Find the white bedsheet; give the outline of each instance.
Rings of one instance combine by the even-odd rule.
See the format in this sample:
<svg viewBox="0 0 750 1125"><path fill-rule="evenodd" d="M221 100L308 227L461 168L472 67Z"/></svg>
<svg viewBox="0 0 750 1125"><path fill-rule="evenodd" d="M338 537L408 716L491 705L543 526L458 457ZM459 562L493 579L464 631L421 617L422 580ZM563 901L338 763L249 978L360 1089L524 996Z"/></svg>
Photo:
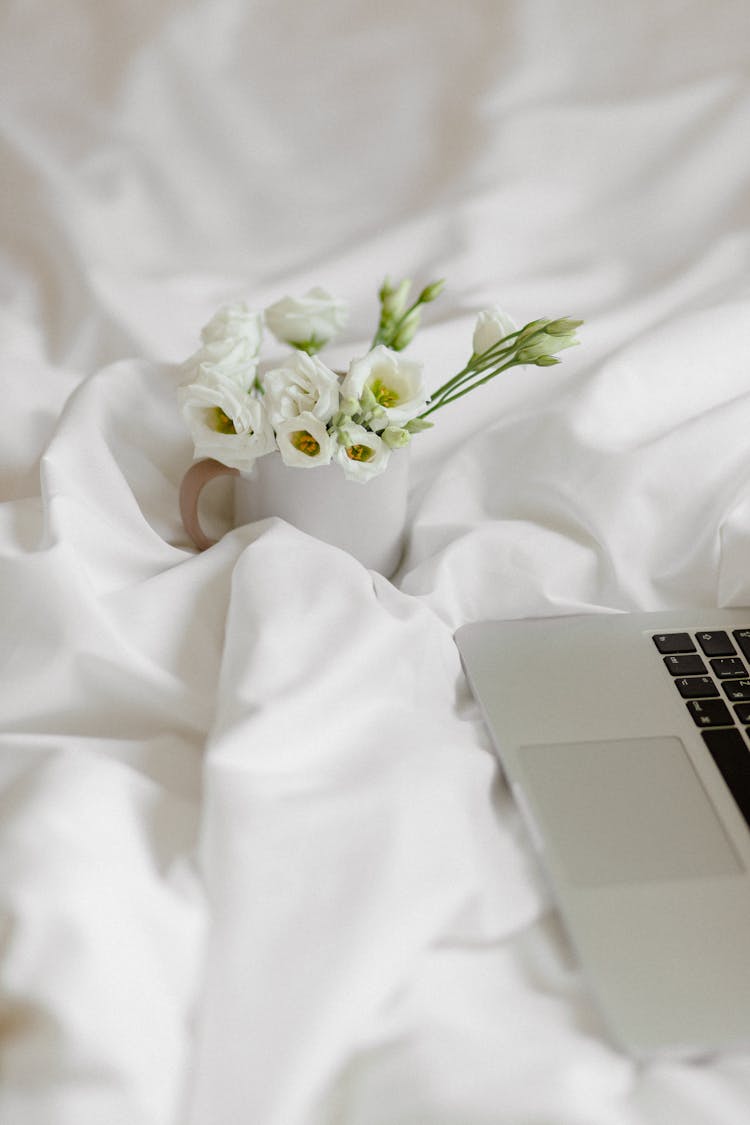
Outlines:
<svg viewBox="0 0 750 1125"><path fill-rule="evenodd" d="M746 1125L750 1111L749 1056L636 1066L607 1041L462 678L452 630L476 618L750 603L750 284L750 11L743 0L613 4L470 0L462 5L151 0L147 3L11 0L0 11L2 210L0 388L0 1122L37 1125ZM231 531L203 556L192 551L179 520L176 491L192 450L176 407L177 366L218 304L239 297L259 307L318 283L353 302L352 320L331 361L359 353L371 334L376 288L385 273L449 281L412 348L435 387L464 359L477 309L498 300L516 317L583 316L582 344L553 369L521 369L437 415L438 426L414 440L408 555L392 583L275 519ZM220 522L226 500L217 486L209 503Z"/></svg>

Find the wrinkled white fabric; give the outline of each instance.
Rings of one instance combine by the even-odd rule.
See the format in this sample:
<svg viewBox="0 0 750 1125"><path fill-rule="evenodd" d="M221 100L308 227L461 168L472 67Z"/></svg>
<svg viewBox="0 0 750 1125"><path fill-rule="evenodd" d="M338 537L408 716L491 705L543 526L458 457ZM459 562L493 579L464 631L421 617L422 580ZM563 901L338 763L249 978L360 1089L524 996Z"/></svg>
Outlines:
<svg viewBox="0 0 750 1125"><path fill-rule="evenodd" d="M525 0L382 4L154 0L149 4L13 1L0 12L0 142L3 168L0 339L0 1121L21 1125L594 1125L745 1125L750 1111L750 1057L741 1053L695 1063L634 1064L609 1043L498 770L451 638L458 624L480 618L750 603L750 403L749 12L744 1L611 5ZM392 583L275 519L230 531L199 556L180 527L177 494L193 450L177 407L178 364L198 347L200 328L225 301L260 307L319 285L352 304L350 323L323 358L335 370L364 352L373 333L377 286L386 274L449 282L410 349L436 387L467 359L477 310L496 301L519 323L538 315L583 317L582 347L564 352L559 368L517 370L436 415L436 427L413 440L408 554ZM217 482L204 499L210 528L227 527L228 493Z"/></svg>

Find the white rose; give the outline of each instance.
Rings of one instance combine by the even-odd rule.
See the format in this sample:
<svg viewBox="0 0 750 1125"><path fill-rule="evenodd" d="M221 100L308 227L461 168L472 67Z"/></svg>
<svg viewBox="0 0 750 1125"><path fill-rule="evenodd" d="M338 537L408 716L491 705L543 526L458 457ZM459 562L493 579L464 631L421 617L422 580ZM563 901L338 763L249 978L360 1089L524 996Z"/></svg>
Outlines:
<svg viewBox="0 0 750 1125"><path fill-rule="evenodd" d="M331 460L335 444L327 431L325 424L312 413L305 412L283 421L276 428L276 438L283 462L290 467L311 468L328 464Z"/></svg>
<svg viewBox="0 0 750 1125"><path fill-rule="evenodd" d="M209 344L230 340L234 342L241 340L246 342L248 349L253 355L257 355L260 349L262 338L262 319L259 312L250 310L246 303L237 303L221 307L201 331L201 337L204 344Z"/></svg>
<svg viewBox="0 0 750 1125"><path fill-rule="evenodd" d="M246 391L253 385L257 372L258 360L251 341L241 337L213 340L206 344L182 364L182 371L186 376L186 384L204 383L211 385L216 376L228 379L235 383L241 390Z"/></svg>
<svg viewBox="0 0 750 1125"><path fill-rule="evenodd" d="M328 294L324 289L317 287L312 289L302 298L285 297L264 310L267 326L278 340L311 354L320 350L344 327L348 316L348 308L346 303Z"/></svg>
<svg viewBox="0 0 750 1125"><path fill-rule="evenodd" d="M303 352L294 352L283 366L267 372L263 378L266 410L272 423L276 426L281 422L304 413L310 413L323 422L328 422L339 407L339 380L336 374L323 364L317 357L308 355Z"/></svg>
<svg viewBox="0 0 750 1125"><path fill-rule="evenodd" d="M342 435L344 439L336 450L336 458L348 479L365 482L382 473L386 468L390 455L390 450L383 440L376 434L359 425L347 424Z"/></svg>
<svg viewBox="0 0 750 1125"><path fill-rule="evenodd" d="M206 375L202 381L181 387L178 392L182 413L194 442L196 458L212 457L226 465L242 470L249 470L256 458L270 452L276 448L273 430L260 400L244 391L232 380L216 372Z"/></svg>
<svg viewBox="0 0 750 1125"><path fill-rule="evenodd" d="M498 306L493 306L480 312L477 318L473 336L473 352L478 355L488 350L509 334L516 331L516 325L508 315Z"/></svg>
<svg viewBox="0 0 750 1125"><path fill-rule="evenodd" d="M366 387L374 397L380 415L369 422L372 427L381 430L390 425L401 426L418 415L427 406L427 397L424 387L421 363L406 358L383 345L378 345L363 358L353 361L341 387L341 398L361 399Z"/></svg>

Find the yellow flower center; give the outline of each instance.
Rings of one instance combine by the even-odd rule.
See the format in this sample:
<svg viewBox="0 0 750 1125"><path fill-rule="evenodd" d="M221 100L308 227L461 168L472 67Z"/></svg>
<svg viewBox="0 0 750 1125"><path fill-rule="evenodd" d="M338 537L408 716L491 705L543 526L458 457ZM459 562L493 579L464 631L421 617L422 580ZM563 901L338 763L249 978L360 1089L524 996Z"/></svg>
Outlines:
<svg viewBox="0 0 750 1125"><path fill-rule="evenodd" d="M290 433L290 440L293 446L299 451L309 457L316 457L320 452L320 444L308 431L300 430Z"/></svg>
<svg viewBox="0 0 750 1125"><path fill-rule="evenodd" d="M385 408L389 408L395 406L399 401L399 396L398 392L384 384L381 379L377 379L371 384L371 389L379 405Z"/></svg>
<svg viewBox="0 0 750 1125"><path fill-rule="evenodd" d="M369 462L375 457L375 450L366 445L360 444L355 444L346 448L346 453L350 460L361 462Z"/></svg>
<svg viewBox="0 0 750 1125"><path fill-rule="evenodd" d="M217 432L224 434L236 434L237 432L234 424L231 418L219 407L213 408L214 422L213 429Z"/></svg>

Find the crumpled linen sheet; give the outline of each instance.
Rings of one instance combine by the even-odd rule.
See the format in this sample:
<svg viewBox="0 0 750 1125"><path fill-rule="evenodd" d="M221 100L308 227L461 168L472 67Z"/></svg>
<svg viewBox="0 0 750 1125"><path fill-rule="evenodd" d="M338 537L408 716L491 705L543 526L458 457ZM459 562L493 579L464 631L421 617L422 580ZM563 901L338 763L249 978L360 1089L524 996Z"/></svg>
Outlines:
<svg viewBox="0 0 750 1125"><path fill-rule="evenodd" d="M743 3L610 5L531 3L391 6L210 3L93 6L71 0L52 7L11 2L0 15L0 140L3 145L0 556L0 1120L19 1125L491 1125L745 1125L750 1111L749 1055L635 1065L607 1039L467 690L451 634L465 620L750 603L750 433L747 11ZM436 386L465 358L477 308L499 299L515 317L583 315L582 344L555 369L520 369L449 408L412 445L409 550L392 582L275 519L232 530L198 556L180 526L176 493L192 452L174 403L180 363L218 303L239 297L259 306L319 282L353 301L352 321L330 362L360 353L369 338L376 285L388 271L450 281L412 348ZM214 525L227 521L227 496L217 484L205 501Z"/></svg>

